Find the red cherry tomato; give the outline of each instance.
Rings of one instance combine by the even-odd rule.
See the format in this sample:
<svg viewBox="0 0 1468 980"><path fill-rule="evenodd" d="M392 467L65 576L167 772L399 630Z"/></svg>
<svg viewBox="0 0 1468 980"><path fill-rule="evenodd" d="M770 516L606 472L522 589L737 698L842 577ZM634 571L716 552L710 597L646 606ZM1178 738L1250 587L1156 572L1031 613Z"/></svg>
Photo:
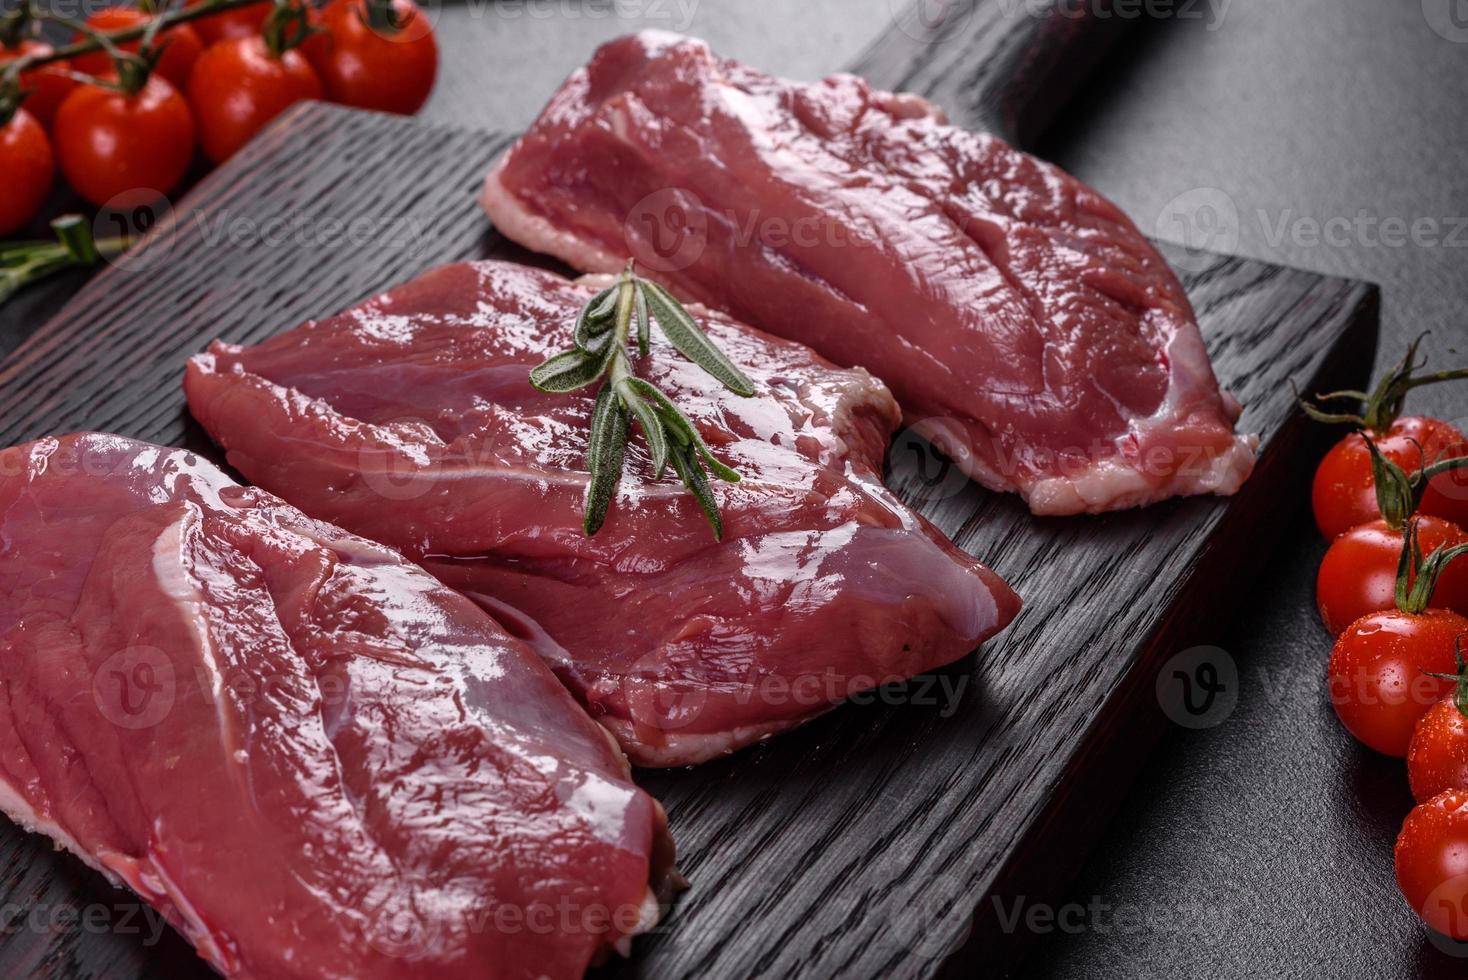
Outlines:
<svg viewBox="0 0 1468 980"><path fill-rule="evenodd" d="M18 230L33 218L44 202L52 184L54 169L52 149L42 126L26 109L20 109L0 130L0 173L5 175L0 187L0 235L8 235Z"/></svg>
<svg viewBox="0 0 1468 980"><path fill-rule="evenodd" d="M1404 531L1389 529L1382 520L1360 526L1336 538L1331 544L1319 568L1317 579L1317 606L1326 629L1335 636L1356 620L1368 613L1395 608L1395 590L1397 569L1404 544ZM1431 605L1468 614L1468 555L1463 555L1447 565L1438 579ZM1424 556L1440 548L1468 541L1468 535L1456 525L1435 517L1421 517L1417 523L1420 546Z"/></svg>
<svg viewBox="0 0 1468 980"><path fill-rule="evenodd" d="M1455 638L1468 631L1468 619L1449 610L1430 609L1416 615L1395 610L1373 613L1352 623L1336 641L1326 670L1331 701L1344 726L1361 742L1386 755L1405 757L1418 720L1454 689L1453 681L1427 676L1431 673L1453 674L1456 665Z"/></svg>
<svg viewBox="0 0 1468 980"><path fill-rule="evenodd" d="M191 24L181 24L164 32L158 39L158 43L166 45L155 70L180 90L186 84L194 64L204 49L204 42ZM99 32L112 32L145 25L151 20L151 15L129 6L103 9L87 18L86 25ZM112 73L114 69L110 58L104 50L83 54L74 60L77 71L99 77ZM135 53L139 50L141 41L135 40L118 45L122 50Z"/></svg>
<svg viewBox="0 0 1468 980"><path fill-rule="evenodd" d="M57 115L54 136L61 170L74 189L92 204L101 205L124 192L166 195L178 185L193 159L195 127L187 102L168 81L154 74L140 91L131 95L96 85L80 85L63 103Z"/></svg>
<svg viewBox="0 0 1468 980"><path fill-rule="evenodd" d="M269 52L263 37L253 36L220 42L208 49L199 61L189 84L189 96L199 120L203 151L217 164L229 158L263 127L293 103L321 97L320 83L310 65L298 50L285 51L278 59Z"/></svg>
<svg viewBox="0 0 1468 980"><path fill-rule="evenodd" d="M1379 518L1371 458L1361 433L1353 433L1340 440L1321 461L1313 481L1312 498L1315 520L1328 541L1356 526ZM1371 436L1382 455L1412 474L1424 464L1446 458L1468 455L1468 439L1455 427L1441 420L1409 415L1395 420L1384 434ZM1437 476L1429 485L1417 512L1462 524L1468 523L1468 470L1457 470Z"/></svg>
<svg viewBox="0 0 1468 980"><path fill-rule="evenodd" d="M50 125L60 104L76 86L77 82L65 73L73 68L68 60L61 60L22 73L19 80L21 91L27 94L23 107L43 126ZM10 61L22 56L50 54L54 50L51 45L31 39L22 39L15 47L0 49L0 68Z"/></svg>
<svg viewBox="0 0 1468 980"><path fill-rule="evenodd" d="M266 1L237 8L191 22L202 39L209 45L227 40L260 35L265 21L271 12L272 4ZM204 0L188 0L187 6L194 6Z"/></svg>
<svg viewBox="0 0 1468 980"><path fill-rule="evenodd" d="M1424 802L1449 789L1468 789L1468 720L1458 708L1453 698L1449 697L1435 704L1418 723L1408 749L1408 776L1414 798L1419 802Z"/></svg>
<svg viewBox="0 0 1468 980"><path fill-rule="evenodd" d="M321 13L321 24L328 33L311 38L304 47L318 73L327 98L344 105L410 115L420 110L432 91L438 67L438 52L433 26L414 0L392 0L399 27L391 32L375 29L369 24L365 0L332 0Z"/></svg>
<svg viewBox="0 0 1468 980"><path fill-rule="evenodd" d="M333 47L333 41L323 25L323 9L312 6L306 7L307 23L310 33L303 39L298 48L312 66L323 86L323 97L325 97L325 81L320 71Z"/></svg>
<svg viewBox="0 0 1468 980"><path fill-rule="evenodd" d="M1395 846L1394 860L1397 883L1409 906L1429 926L1440 933L1460 941L1468 940L1468 789L1452 789L1414 808L1406 818Z"/></svg>

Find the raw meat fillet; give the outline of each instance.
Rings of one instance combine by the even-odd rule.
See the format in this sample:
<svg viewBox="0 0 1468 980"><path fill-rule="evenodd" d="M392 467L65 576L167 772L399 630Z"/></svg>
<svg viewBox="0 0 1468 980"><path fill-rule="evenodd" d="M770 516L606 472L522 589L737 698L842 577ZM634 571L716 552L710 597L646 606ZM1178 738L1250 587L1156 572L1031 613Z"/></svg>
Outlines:
<svg viewBox="0 0 1468 980"><path fill-rule="evenodd" d="M190 362L185 386L191 410L244 475L315 515L401 548L445 581L483 604L539 648L569 687L642 765L677 765L706 760L808 719L857 691L954 661L1008 623L1019 601L1004 583L894 498L878 479L885 446L899 415L890 394L864 371L836 369L801 346L768 337L720 316L703 321L713 339L757 384L755 398L735 397L657 337L648 358L634 357L634 368L682 407L720 458L743 474L741 483L715 485L726 534L718 543L694 500L674 477L655 481L640 434L629 444L627 468L605 527L592 539L581 532L588 429L595 388L564 396L539 393L528 382L529 368L571 345L575 315L597 288L529 267L491 262L443 267L336 317L312 322L248 349L219 343Z"/></svg>
<svg viewBox="0 0 1468 980"><path fill-rule="evenodd" d="M859 78L841 74L813 84L784 81L711 53L702 41L649 31L610 42L566 82L532 127L487 176L481 203L504 235L588 272L615 272L631 257L675 292L810 347L841 365L865 365L893 388L908 418L983 485L1019 492L1035 513L1057 515L1122 509L1178 495L1235 492L1252 469L1257 438L1233 434L1240 407L1218 387L1186 294L1159 255L1118 208L1067 174L996 139L949 126L938 108L915 96L876 91Z"/></svg>
<svg viewBox="0 0 1468 980"><path fill-rule="evenodd" d="M630 783L624 758L527 646L506 634L480 609L387 549L314 520L265 492L241 487L191 454L109 436L74 435L4 450L0 461L0 808L162 910L220 973L238 978L577 977L609 947L652 924L659 908L653 893L670 875L671 850L660 805Z"/></svg>

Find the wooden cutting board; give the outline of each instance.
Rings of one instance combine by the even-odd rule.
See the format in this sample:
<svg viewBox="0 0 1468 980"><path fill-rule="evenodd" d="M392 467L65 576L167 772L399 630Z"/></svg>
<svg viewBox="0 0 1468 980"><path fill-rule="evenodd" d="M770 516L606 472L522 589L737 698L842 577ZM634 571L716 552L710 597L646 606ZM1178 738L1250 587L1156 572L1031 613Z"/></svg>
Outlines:
<svg viewBox="0 0 1468 980"><path fill-rule="evenodd" d="M1218 720L1236 684L1227 660L1202 651L1264 560L1282 522L1296 517L1309 429L1293 406L1293 392L1359 383L1372 362L1378 302L1375 286L1164 246L1186 282L1221 380L1246 406L1240 429L1264 434L1260 468L1236 498L1187 500L1103 518L1034 519L1014 500L967 484L921 441L899 437L890 456L892 487L967 550L985 559L1027 598L1021 618L974 657L862 704L849 704L796 732L699 769L643 773L640 781L666 804L691 888L656 934L638 941L635 958L605 971L646 977L930 975L1009 963L1019 943L1013 913L1054 899L1160 731ZM184 359L215 338L252 343L313 316L327 315L442 262L490 255L536 261L498 238L473 203L481 177L508 138L309 104L293 111L237 158L201 183L138 252L96 278L0 368L0 445L78 429L100 429L218 455L188 417L178 384ZM0 976L207 976L187 946L130 897L47 844L6 824L0 832L5 874L0 880ZM1035 51L1054 51L1032 23L1017 34L990 23L981 7L933 48L910 23L875 46L860 68L882 84L932 92L969 123L1023 133L1045 101L1014 101L1014 77L1051 71ZM1005 62L1016 68L997 89L982 77Z"/></svg>

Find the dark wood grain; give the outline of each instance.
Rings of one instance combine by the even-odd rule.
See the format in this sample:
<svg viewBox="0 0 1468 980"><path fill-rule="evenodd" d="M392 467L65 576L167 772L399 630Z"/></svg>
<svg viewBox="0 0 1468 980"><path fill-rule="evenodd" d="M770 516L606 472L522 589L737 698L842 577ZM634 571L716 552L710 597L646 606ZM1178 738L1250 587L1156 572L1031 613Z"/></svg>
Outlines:
<svg viewBox="0 0 1468 980"><path fill-rule="evenodd" d="M1168 252L1194 271L1184 275L1221 377L1248 407L1241 425L1266 437L1260 473L1233 500L1195 499L1099 518L1036 521L1013 500L943 476L942 461L903 439L892 457L892 486L965 548L994 564L1030 601L1021 618L977 655L880 703L845 706L796 732L698 770L644 773L643 782L666 803L692 888L657 934L639 941L636 958L611 970L636 976L921 975L1005 955L1010 942L993 920L992 898L1052 891L1131 774L1158 709L1150 694L1159 664L1193 641L1201 612L1227 610L1227 597L1258 565L1257 539L1281 516L1272 506L1301 430L1288 385L1333 382L1368 363L1376 311L1375 287L1242 260ZM327 314L446 260L515 252L496 237L473 203L475 188L505 139L313 105L301 108L198 188L130 264L101 274L0 369L0 444L89 427L212 452L186 415L178 383L183 358L216 337L252 343L311 316ZM0 975L33 971L50 977L178 975L187 961L174 936L148 948L137 936L63 923L52 929L23 925L0 950ZM14 857L2 900L18 909L128 903L38 841L7 827L0 843ZM354 222L360 244L330 244L333 222ZM377 174L372 181L341 179L346 172Z"/></svg>

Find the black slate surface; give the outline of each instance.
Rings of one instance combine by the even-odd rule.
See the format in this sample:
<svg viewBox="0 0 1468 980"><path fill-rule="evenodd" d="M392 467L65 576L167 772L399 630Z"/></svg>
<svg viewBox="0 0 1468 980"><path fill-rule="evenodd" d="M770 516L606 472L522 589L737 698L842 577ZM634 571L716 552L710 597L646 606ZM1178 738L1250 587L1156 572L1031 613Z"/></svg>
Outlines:
<svg viewBox="0 0 1468 980"><path fill-rule="evenodd" d="M1203 186L1224 189L1240 213L1236 252L1385 283L1383 363L1418 329L1433 328L1433 350L1464 342L1463 307L1468 295L1468 261L1461 247L1309 243L1272 235L1256 216L1350 217L1362 208L1375 215L1447 218L1464 213L1468 121L1460 102L1468 76L1468 49L1432 30L1424 15L1433 5L1369 0L1233 0L1221 22L1195 3L1191 16L1140 17L1138 36L1114 51L1078 101L1051 126L1037 149L1108 193L1150 229L1176 236L1152 220L1172 198ZM1326 643L1308 608L1317 553L1299 484L1284 502L1295 529L1275 542L1280 561L1260 576L1233 629L1212 634L1238 660L1245 679L1238 706L1224 724L1200 734L1172 730L1072 898L1160 912L1160 922L1123 930L1084 920L1078 930L1037 933L1041 953L1022 973L1065 977L1442 975L1444 964L1397 899L1390 881L1390 843L1405 805L1399 770L1355 751L1309 683ZM639 26L680 27L708 37L722 50L806 78L848 63L889 21L887 0L763 0L695 4L691 23L581 16L572 4L545 4L538 16L508 13L516 4L447 4L440 17L445 72L426 116L481 125L523 125L539 105L540 93L582 60L596 40ZM99 976L147 962L153 975L172 975L170 958L142 960L133 927L114 917L124 943L37 949L33 961L65 975ZM34 867L16 864L9 844L4 859L9 892L65 923L76 911L57 905ZM1201 934L1180 930L1166 911L1201 901L1218 910L1226 927ZM48 305L0 309L0 334L13 340L35 329ZM1422 391L1417 403L1452 419L1466 416L1462 393ZM1296 695L1253 681L1264 673L1304 678ZM50 929L44 916L11 927L12 943ZM89 871L61 869L85 898Z"/></svg>

